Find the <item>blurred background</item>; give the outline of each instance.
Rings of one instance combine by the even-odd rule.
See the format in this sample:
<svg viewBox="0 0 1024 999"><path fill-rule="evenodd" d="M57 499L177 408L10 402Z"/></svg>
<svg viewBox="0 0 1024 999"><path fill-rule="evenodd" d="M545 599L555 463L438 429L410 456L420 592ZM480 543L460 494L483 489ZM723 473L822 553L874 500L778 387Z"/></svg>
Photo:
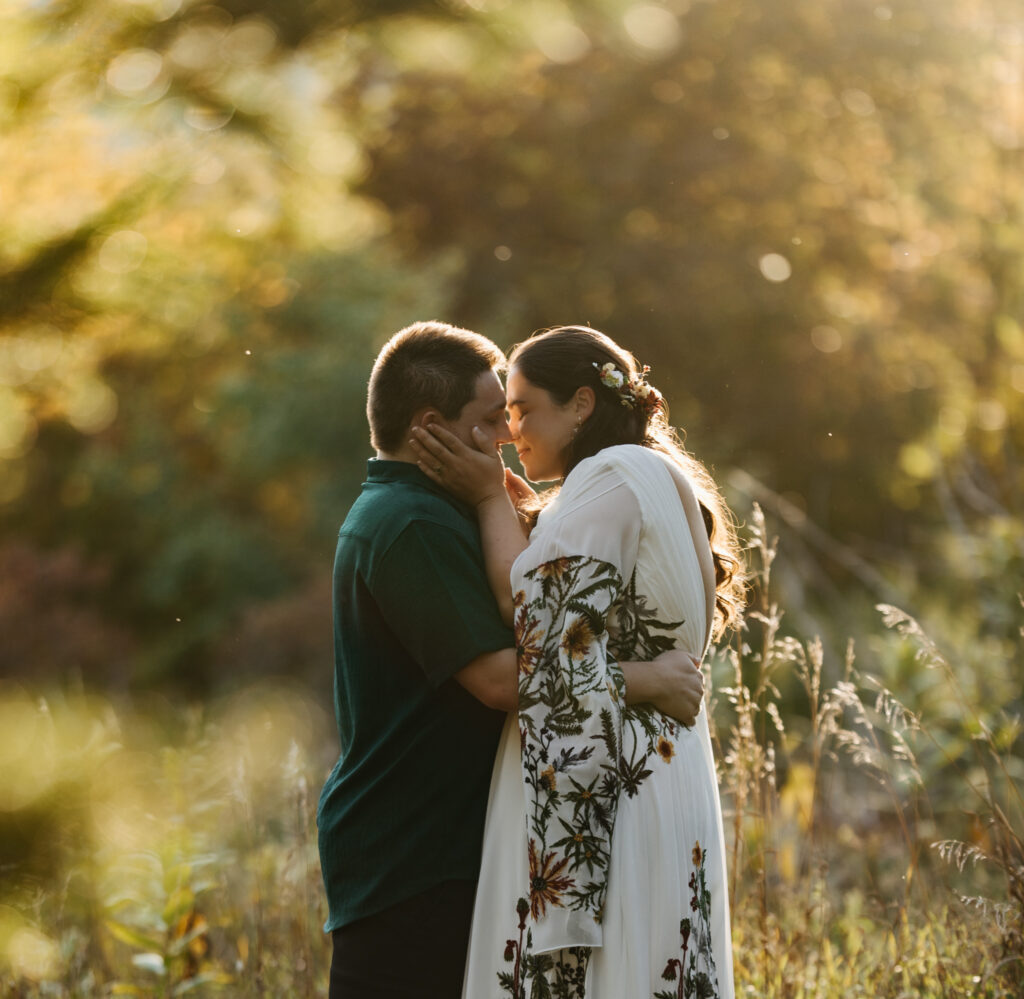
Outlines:
<svg viewBox="0 0 1024 999"><path fill-rule="evenodd" d="M72 968L40 926L54 865L52 801L68 794L63 762L136 730L143 757L170 781L159 745L188 743L205 760L232 755L218 740L265 730L294 778L299 743L315 790L332 759L329 576L337 529L361 482L370 451L364 413L366 379L377 348L403 324L430 317L472 327L507 348L543 326L584 322L612 335L648 364L692 450L712 467L741 521L780 539L773 577L779 636L822 640L825 681L842 679L848 639L855 638L858 660L914 706L933 706L949 732L946 755L970 756L970 738L1021 711L1024 668L1020 639L1024 541L1024 29L1018 0L409 0L273 3L265 0L1 0L0 33L0 692L7 727L0 762L9 774L0 832L21 889L0 942L22 927L33 896L39 968ZM960 699L875 612L881 602L912 612L953 667ZM180 972L196 934L194 901L156 919L174 937ZM813 710L794 677L777 692L781 713L810 723ZM40 719L39 694L68 709L61 743ZM103 946L88 935L63 947L87 964ZM1021 780L1019 727L999 744L1017 755L1006 779ZM135 843L123 822L105 843ZM231 952L245 965L259 933ZM786 741L761 731L762 749Z"/></svg>
<svg viewBox="0 0 1024 999"><path fill-rule="evenodd" d="M252 674L302 672L318 683L328 670L327 577L337 528L362 479L369 450L363 407L369 366L383 339L409 321L434 317L479 330L506 348L544 325L587 322L620 340L649 365L693 451L713 466L743 519L753 497L778 519L791 556L790 613L810 616L814 628L845 637L852 613L887 595L935 612L955 637L1005 638L1024 562L1021 453L1024 434L1024 25L1012 0L716 2L342 2L291 7L245 0L218 6L162 0L8 3L0 39L0 324L0 670L37 679L80 673L85 683L134 687L156 683L197 694Z"/></svg>

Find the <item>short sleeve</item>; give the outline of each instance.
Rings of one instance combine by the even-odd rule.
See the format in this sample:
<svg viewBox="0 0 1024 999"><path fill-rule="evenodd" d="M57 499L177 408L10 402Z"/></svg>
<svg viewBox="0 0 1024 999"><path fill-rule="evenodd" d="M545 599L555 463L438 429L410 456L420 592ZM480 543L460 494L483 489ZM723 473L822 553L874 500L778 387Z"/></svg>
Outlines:
<svg viewBox="0 0 1024 999"><path fill-rule="evenodd" d="M416 520L405 527L383 557L370 584L372 594L389 628L421 668L432 686L438 686L480 655L513 646L512 634L502 620L488 583L481 554L462 533L440 524Z"/></svg>
<svg viewBox="0 0 1024 999"><path fill-rule="evenodd" d="M600 946L613 831L620 789L619 766L624 685L618 665L608 653L607 620L635 569L641 526L640 509L634 493L618 469L591 464L581 475L567 481L550 517L514 568L521 752L526 799L529 877L528 894L534 945L537 953L574 946Z"/></svg>

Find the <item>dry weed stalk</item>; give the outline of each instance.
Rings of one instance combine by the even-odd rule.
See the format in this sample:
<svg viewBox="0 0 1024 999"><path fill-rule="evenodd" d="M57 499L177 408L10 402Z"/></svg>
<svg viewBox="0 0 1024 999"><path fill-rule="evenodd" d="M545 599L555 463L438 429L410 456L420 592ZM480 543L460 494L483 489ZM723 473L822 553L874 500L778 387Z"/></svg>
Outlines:
<svg viewBox="0 0 1024 999"><path fill-rule="evenodd" d="M881 788L888 805L878 816L890 815L898 828L904 859L902 889L887 917L893 976L907 975L900 956L915 940L932 971L931 995L960 995L952 973L948 931L937 918L947 907L936 894L934 877L921 877L929 845L954 864L981 863L996 866L1006 878L1007 900L959 896L966 903L991 915L1003 940L999 961L974 982L991 981L994 996L1024 968L1024 851L1017 828L1008 816L1021 814L1021 789L1011 765L1020 730L994 735L965 694L955 671L914 619L891 605L880 606L885 624L918 646L917 659L940 671L979 735L975 738L1006 791L998 801L993 779L980 785L951 758L934 731L881 680L855 667L854 643L850 639L837 681L827 686L824 649L818 637L803 644L780 633L783 613L771 594L771 570L777 554L777 539L769 537L761 510L754 505L748 550L755 597L731 646L723 651L731 682L721 690L733 716L722 755L722 788L731 805L730 902L735 913L746 908L759 940L757 957L748 946L745 964L757 961L763 994L819 996L830 993L834 964L829 942L831 923L830 858L836 858L836 813L831 797L836 777L862 773ZM922 762L922 748L937 747L944 761L957 768L976 796L987 834L986 848L952 839L932 844L935 817L926 775L935 776L933 752ZM779 910L788 903L778 857L785 832L781 820L778 764L787 775L793 764L809 770L807 799L801 801L805 838L801 845L803 920L787 922L788 937L783 933ZM791 679L798 681L806 696L809 731L803 740L787 735L780 690ZM804 953L800 980L786 975L785 965L802 948L817 953ZM879 915L884 912L888 888L878 884ZM843 770L842 757L853 763L853 771ZM744 884L752 889L741 899Z"/></svg>

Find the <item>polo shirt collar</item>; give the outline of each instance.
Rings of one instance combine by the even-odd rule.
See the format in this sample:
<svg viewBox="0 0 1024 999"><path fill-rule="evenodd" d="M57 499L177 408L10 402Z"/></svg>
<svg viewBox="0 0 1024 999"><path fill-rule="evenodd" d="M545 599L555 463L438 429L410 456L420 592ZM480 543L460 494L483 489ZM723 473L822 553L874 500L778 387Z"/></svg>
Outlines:
<svg viewBox="0 0 1024 999"><path fill-rule="evenodd" d="M371 458L367 461L367 481L378 483L400 483L421 488L447 501L466 517L475 520L476 516L474 508L455 497L441 486L435 483L413 463L409 462Z"/></svg>

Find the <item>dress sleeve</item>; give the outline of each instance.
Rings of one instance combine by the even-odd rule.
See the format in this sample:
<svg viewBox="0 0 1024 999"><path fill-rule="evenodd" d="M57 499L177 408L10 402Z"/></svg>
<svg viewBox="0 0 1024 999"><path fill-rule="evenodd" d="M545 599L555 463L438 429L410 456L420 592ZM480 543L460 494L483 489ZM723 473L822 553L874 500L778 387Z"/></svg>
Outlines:
<svg viewBox="0 0 1024 999"><path fill-rule="evenodd" d="M625 687L620 669L608 652L607 619L635 569L642 517L634 494L619 472L609 466L590 473L570 491L570 478L559 497L557 514L525 552L515 571L516 639L519 674L519 719L525 799L530 884L519 906L530 906L534 950L538 953L574 946L601 946L601 920L607 885L611 840L619 793L618 761Z"/></svg>

